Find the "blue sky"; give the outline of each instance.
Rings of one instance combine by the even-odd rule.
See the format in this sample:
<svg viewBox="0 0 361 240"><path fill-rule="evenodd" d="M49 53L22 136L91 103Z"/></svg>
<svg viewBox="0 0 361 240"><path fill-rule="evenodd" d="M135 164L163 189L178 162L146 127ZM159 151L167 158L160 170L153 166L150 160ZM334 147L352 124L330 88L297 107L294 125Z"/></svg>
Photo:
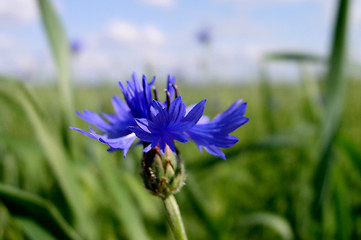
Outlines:
<svg viewBox="0 0 361 240"><path fill-rule="evenodd" d="M328 49L336 0L212 0L208 1L153 0L119 1L113 0L97 1L73 0L56 0L54 3L63 21L70 40L82 42L82 50L73 58L73 77L79 81L87 82L107 79L111 81L130 77L132 72L157 74L162 79L169 73L194 81L201 82L211 78L227 81L254 79L261 56L269 51L305 51L326 56ZM0 73L13 74L30 79L47 78L55 73L34 0L2 0L0 4ZM350 55L353 60L361 61L361 0L354 0L351 8ZM209 44L200 44L195 35L202 29L208 29L211 39ZM280 65L275 70L279 76L293 75L292 68Z"/></svg>

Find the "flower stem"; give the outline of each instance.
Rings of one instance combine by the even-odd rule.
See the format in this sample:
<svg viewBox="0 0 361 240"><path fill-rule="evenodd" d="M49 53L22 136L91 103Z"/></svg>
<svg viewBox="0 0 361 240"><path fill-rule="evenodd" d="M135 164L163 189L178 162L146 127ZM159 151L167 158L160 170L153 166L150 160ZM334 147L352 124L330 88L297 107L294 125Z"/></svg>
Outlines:
<svg viewBox="0 0 361 240"><path fill-rule="evenodd" d="M173 232L173 234L176 240L187 240L187 237L179 208L175 198L173 195L169 195L167 198L163 199L163 202L166 209L166 213L168 222Z"/></svg>

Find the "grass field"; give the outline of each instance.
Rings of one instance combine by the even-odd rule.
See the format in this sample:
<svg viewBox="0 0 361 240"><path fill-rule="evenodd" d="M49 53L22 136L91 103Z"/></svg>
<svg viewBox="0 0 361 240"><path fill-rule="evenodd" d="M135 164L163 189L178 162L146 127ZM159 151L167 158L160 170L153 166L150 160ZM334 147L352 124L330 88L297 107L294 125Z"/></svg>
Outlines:
<svg viewBox="0 0 361 240"><path fill-rule="evenodd" d="M190 239L240 239L277 239L281 238L314 239L321 233L332 239L337 230L337 215L335 216L334 199L330 198L324 206L325 210L321 222L317 222L312 216L312 205L313 191L312 178L317 165L317 123L312 115L302 104L304 95L298 85L278 85L271 88L273 100L272 119L275 123L275 133L268 132L269 119L263 117L260 87L256 84L241 86L216 86L212 88L180 86L180 91L185 101L190 103L208 97L206 113L211 116L225 109L233 100L241 97L249 103L246 115L251 121L234 133L241 140L232 149L226 150L227 161L215 158L207 153L200 154L193 143L188 143L179 146L182 155L186 162L188 174L187 184L177 196ZM105 235L107 238L128 236L124 228L124 209L130 204L151 238L167 239L167 230L160 202L143 189L140 174L141 148L134 148L126 159L118 152L110 154L105 151L107 147L68 129L76 140L77 159L67 161L78 181L81 200L85 213L97 228L92 230L93 240ZM71 221L58 180L43 148L36 135L37 130L29 118L15 102L4 99L1 103L1 182L48 199L64 214L64 218ZM344 150L336 147L335 170L343 172L346 202L341 203L348 207L351 221L349 226L354 237L360 236L360 217L358 213L361 200L359 193L361 189L360 172L353 166ZM361 117L360 99L361 81L352 81L348 90L346 105L340 135L353 142L354 146L360 146L361 129L359 125ZM42 115L42 121L50 128L49 133L52 137L61 138L60 125L61 116L56 89L48 87L31 87L30 90L39 102L39 111ZM100 88L81 88L75 90L76 109L90 109L96 112L111 112L110 96L121 93L119 89L104 87ZM17 218L10 218L4 204L1 208L1 235L5 240L22 236ZM86 123L77 118L75 126L86 128ZM13 83L8 83L10 89L15 87ZM126 193L126 200L122 199Z"/></svg>

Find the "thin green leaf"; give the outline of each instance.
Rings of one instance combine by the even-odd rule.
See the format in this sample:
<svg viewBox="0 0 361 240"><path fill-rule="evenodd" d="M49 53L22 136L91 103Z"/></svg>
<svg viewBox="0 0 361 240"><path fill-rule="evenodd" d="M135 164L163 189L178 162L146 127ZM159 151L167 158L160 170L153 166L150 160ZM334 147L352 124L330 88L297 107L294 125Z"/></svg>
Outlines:
<svg viewBox="0 0 361 240"><path fill-rule="evenodd" d="M267 128L267 133L270 134L274 133L276 129L275 119L273 114L272 109L274 109L274 100L272 96L271 85L264 66L260 66L260 96L262 99L263 119L265 119L265 123Z"/></svg>
<svg viewBox="0 0 361 240"><path fill-rule="evenodd" d="M157 199L148 192L144 187L143 182L142 184L140 180L138 183L139 177L140 176L131 174L128 172L123 171L120 177L122 183L126 186L130 194L130 195L134 196L134 199L138 206L139 211L143 214L145 218L151 219L153 221L159 220L163 218L162 209L158 206L162 206L157 204Z"/></svg>
<svg viewBox="0 0 361 240"><path fill-rule="evenodd" d="M333 195L335 207L336 230L336 239L343 240L351 240L351 231L353 222L351 216L351 212L350 205L348 197L349 196L349 192L345 183L343 176L337 172L333 174L334 180L334 188Z"/></svg>
<svg viewBox="0 0 361 240"><path fill-rule="evenodd" d="M326 100L325 113L322 121L320 139L320 148L319 163L314 174L313 183L316 194L313 205L313 213L316 218L320 219L321 215L321 207L325 198L327 198L329 193L330 173L332 167L333 151L333 145L340 126L343 110L346 83L344 79L344 64L346 48L347 23L348 19L349 0L340 0L337 10L336 22L334 28L329 68L326 80L325 99Z"/></svg>
<svg viewBox="0 0 361 240"><path fill-rule="evenodd" d="M324 63L326 63L325 59L317 55L311 53L297 52L285 52L279 51L281 52L272 52L265 55L264 58L265 61L285 61L290 62L288 61L303 62Z"/></svg>
<svg viewBox="0 0 361 240"><path fill-rule="evenodd" d="M131 198L129 193L122 182L117 177L119 173L110 161L103 160L99 162L101 174L104 181L105 186L111 197L114 203L112 206L112 210L119 220L127 237L130 239L138 240L149 239L143 222L142 221L140 214Z"/></svg>
<svg viewBox="0 0 361 240"><path fill-rule="evenodd" d="M284 240L289 240L293 239L293 232L291 227L288 221L282 217L278 215L269 213L253 213L242 218L239 223L241 226L245 226L262 225L267 227L278 233Z"/></svg>
<svg viewBox="0 0 361 240"><path fill-rule="evenodd" d="M203 196L201 187L200 187L194 179L193 176L188 174L187 179L187 186L184 190L187 196L187 201L189 201L194 211L194 214L198 216L198 217L206 228L209 235L207 235L215 239L219 239L220 237L220 233L219 229L210 215L207 206L207 199Z"/></svg>
<svg viewBox="0 0 361 240"><path fill-rule="evenodd" d="M17 216L28 218L36 221L39 225L44 226L47 230L60 239L81 239L79 235L73 230L63 218L55 207L49 202L35 195L29 193L4 184L0 184L0 199L10 212L12 215Z"/></svg>
<svg viewBox="0 0 361 240"><path fill-rule="evenodd" d="M40 240L38 239L45 240L56 240L56 238L50 234L50 233L40 226L35 222L30 219L19 217L15 219L19 226L20 225L24 232L26 236L30 239L35 240Z"/></svg>
<svg viewBox="0 0 361 240"><path fill-rule="evenodd" d="M46 31L47 37L50 44L55 61L58 72L59 78L59 84L61 96L64 106L64 110L68 109L70 111L72 108L72 101L70 75L70 45L63 27L61 22L50 0L38 0L39 9L41 14L43 24Z"/></svg>
<svg viewBox="0 0 361 240"><path fill-rule="evenodd" d="M307 108L307 111L305 111L305 115L311 115L317 123L320 121L320 118L323 114L323 109L320 101L321 97L321 92L317 83L316 79L312 78L308 72L306 70L304 66L301 66L300 72L301 72L300 76L301 78L301 84L304 94L304 103Z"/></svg>
<svg viewBox="0 0 361 240"><path fill-rule="evenodd" d="M349 139L345 136L339 136L337 139L337 141L338 145L342 148L347 155L350 161L353 166L358 172L361 177L361 153L360 146L350 139Z"/></svg>
<svg viewBox="0 0 361 240"><path fill-rule="evenodd" d="M73 167L70 164L69 157L64 149L56 137L56 130L51 131L39 115L31 100L29 95L24 92L24 87L20 87L9 94L9 93L1 91L3 92L1 93L16 102L23 108L32 126L40 144L47 158L46 159L54 174L65 196L68 205L74 215L76 227L84 234L90 234L87 225L88 222L84 206L80 200L80 187L76 178Z"/></svg>
<svg viewBox="0 0 361 240"><path fill-rule="evenodd" d="M226 152L227 161L231 161L239 159L237 156L244 154L248 152L269 150L276 149L286 149L299 148L305 145L305 141L298 135L278 135L274 134L276 135L271 135L261 140L238 147L238 148L234 147L227 151ZM204 157L200 157L200 159L193 161L187 165L187 168L192 171L204 170L224 162L219 159L221 158L212 155L208 156L205 162Z"/></svg>
<svg viewBox="0 0 361 240"><path fill-rule="evenodd" d="M58 79L60 99L59 100L62 110L62 117L64 117L62 126L65 139L65 142L70 149L74 149L75 142L72 138L73 135L68 131L68 126L72 124L73 120L73 101L72 88L70 76L70 63L71 65L70 45L68 40L64 29L55 9L50 0L37 0L42 19L42 22L46 31L47 37L50 44L53 56L56 64L58 75Z"/></svg>

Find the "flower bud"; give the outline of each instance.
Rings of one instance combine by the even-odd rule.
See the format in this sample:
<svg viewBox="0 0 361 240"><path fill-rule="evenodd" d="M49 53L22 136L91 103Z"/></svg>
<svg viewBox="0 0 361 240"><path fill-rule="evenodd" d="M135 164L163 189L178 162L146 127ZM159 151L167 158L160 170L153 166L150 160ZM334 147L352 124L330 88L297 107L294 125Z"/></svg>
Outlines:
<svg viewBox="0 0 361 240"><path fill-rule="evenodd" d="M144 153L142 163L143 171L142 173L145 186L151 193L162 198L167 198L168 196L177 192L181 189L184 184L185 180L185 170L183 162L178 155L173 154L167 145L166 150L163 156L157 146L146 153Z"/></svg>

